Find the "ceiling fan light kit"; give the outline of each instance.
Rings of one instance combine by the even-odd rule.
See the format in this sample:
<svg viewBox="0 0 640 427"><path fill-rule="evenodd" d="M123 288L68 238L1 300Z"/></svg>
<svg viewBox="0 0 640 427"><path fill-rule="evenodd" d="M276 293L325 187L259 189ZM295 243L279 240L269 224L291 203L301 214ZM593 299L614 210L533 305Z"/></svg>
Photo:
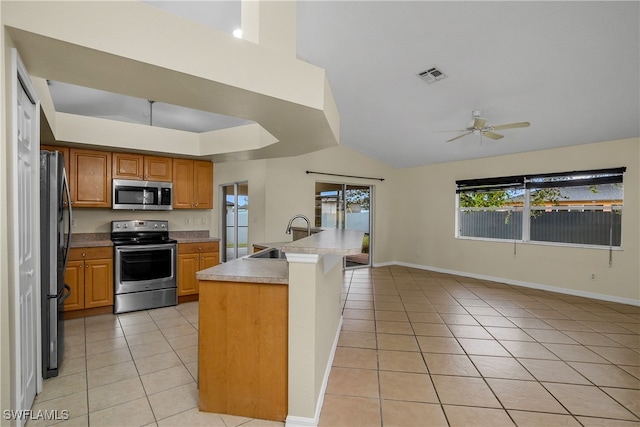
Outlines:
<svg viewBox="0 0 640 427"><path fill-rule="evenodd" d="M478 110L472 111L473 123L465 129L453 131L456 132L464 132L464 133L448 140L445 142L451 142L471 134L476 135L485 136L491 139L496 140L503 138L504 136L493 131L500 130L529 127L531 123L527 122L520 122L500 125L492 126L487 126L487 119L480 117L482 111Z"/></svg>

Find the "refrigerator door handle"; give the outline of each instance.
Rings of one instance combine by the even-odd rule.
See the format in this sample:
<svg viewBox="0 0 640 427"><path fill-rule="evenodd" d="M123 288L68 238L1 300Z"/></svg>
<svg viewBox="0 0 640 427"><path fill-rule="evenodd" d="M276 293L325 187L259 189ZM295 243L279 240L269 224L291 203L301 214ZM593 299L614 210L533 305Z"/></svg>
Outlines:
<svg viewBox="0 0 640 427"><path fill-rule="evenodd" d="M68 284L64 284L64 290L68 291L65 293L60 297L58 302L61 304L64 303L64 302L72 293L70 286Z"/></svg>
<svg viewBox="0 0 640 427"><path fill-rule="evenodd" d="M63 272L66 271L67 263L69 257L70 249L71 237L72 233L71 230L73 218L72 215L71 201L69 184L66 173L66 168L63 167L63 185L67 198L68 216L67 214L68 224L68 228L67 241L63 263ZM65 287L67 286L65 283Z"/></svg>

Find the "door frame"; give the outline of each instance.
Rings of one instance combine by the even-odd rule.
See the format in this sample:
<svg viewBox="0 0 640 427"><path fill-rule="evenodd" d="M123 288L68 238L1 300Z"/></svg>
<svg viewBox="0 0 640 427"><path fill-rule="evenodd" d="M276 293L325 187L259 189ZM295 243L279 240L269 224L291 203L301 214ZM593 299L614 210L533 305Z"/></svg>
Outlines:
<svg viewBox="0 0 640 427"><path fill-rule="evenodd" d="M344 256L342 261L344 270L373 267L374 245L374 234L373 230L374 226L375 185L369 184L359 184L340 181L327 181L317 180L314 184L314 196L317 196L316 190L318 183L342 186L342 202L344 209L343 225L345 229L347 225L346 220L346 190L350 187L369 187L369 202L370 206L369 213L369 249L368 264L349 266L347 264L346 256Z"/></svg>
<svg viewBox="0 0 640 427"><path fill-rule="evenodd" d="M32 127L34 138L32 154L32 163L35 175L32 180L32 202L33 210L30 223L33 231L31 235L31 243L35 260L40 260L39 223L39 157L40 135L40 102L37 92L21 59L16 49L12 47L11 54L12 137L9 142L8 159L11 171L11 179L14 184L18 184L18 114L17 110L18 86L22 87L35 106L35 115ZM8 199L10 207L7 212L11 214L11 240L9 269L13 284L13 308L9 313L9 322L13 325L11 341L14 348L12 366L14 388L12 402L13 409L30 409L32 401L27 408L23 406L27 403L21 401L23 392L21 383L22 363L23 358L20 342L22 327L20 320L20 279L21 275L18 258L20 233L18 225L18 204L19 192L16 185L12 185L9 190ZM36 319L32 319L36 326L36 394L40 393L43 387L42 372L41 309L35 309ZM35 267L35 278L34 300L37 305L41 300L40 277L40 265L37 261ZM25 420L20 418L16 419L18 426L22 425Z"/></svg>
<svg viewBox="0 0 640 427"><path fill-rule="evenodd" d="M238 207L239 189L241 185L247 185L247 198L248 196L248 187L249 183L248 179L243 181L237 181L230 183L219 185L220 203L220 211L221 213L219 218L221 234L220 251L221 254L220 259L221 262L225 262L229 261L227 254L227 246L228 242L227 235L227 203L225 191L225 187L233 187L234 193L234 203L235 207L234 212L234 259L237 259L239 254L238 251L239 227L238 221L239 217ZM251 250L247 246L247 254L250 254ZM248 238L249 230L247 225L247 240Z"/></svg>

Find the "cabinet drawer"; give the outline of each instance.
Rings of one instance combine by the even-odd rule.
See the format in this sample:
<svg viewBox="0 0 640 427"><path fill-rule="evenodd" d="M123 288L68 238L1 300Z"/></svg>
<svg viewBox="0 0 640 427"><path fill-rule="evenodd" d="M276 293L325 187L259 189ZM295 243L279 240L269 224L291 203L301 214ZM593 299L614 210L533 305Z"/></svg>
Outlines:
<svg viewBox="0 0 640 427"><path fill-rule="evenodd" d="M178 253L181 254L199 253L204 252L219 252L219 242L200 242L198 243L182 243L178 244Z"/></svg>
<svg viewBox="0 0 640 427"><path fill-rule="evenodd" d="M113 247L109 246L103 247L91 247L71 248L69 258L69 260L73 260L76 261L86 259L109 259L113 258Z"/></svg>

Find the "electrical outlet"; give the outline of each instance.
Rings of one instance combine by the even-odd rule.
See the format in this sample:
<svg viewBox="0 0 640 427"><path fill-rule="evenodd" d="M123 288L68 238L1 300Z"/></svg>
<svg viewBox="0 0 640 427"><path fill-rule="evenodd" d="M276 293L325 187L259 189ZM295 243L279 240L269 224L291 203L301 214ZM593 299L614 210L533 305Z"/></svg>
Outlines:
<svg viewBox="0 0 640 427"><path fill-rule="evenodd" d="M200 225L200 218L196 217L195 218L194 216L193 221L194 226L196 226Z"/></svg>
<svg viewBox="0 0 640 427"><path fill-rule="evenodd" d="M591 280L596 280L596 275L595 273L591 273Z"/></svg>
<svg viewBox="0 0 640 427"><path fill-rule="evenodd" d="M187 218L189 217L185 218L185 225L190 226L192 222L191 218Z"/></svg>
<svg viewBox="0 0 640 427"><path fill-rule="evenodd" d="M203 226L207 226L208 224L208 218L205 216L201 218L201 223Z"/></svg>
<svg viewBox="0 0 640 427"><path fill-rule="evenodd" d="M421 256L421 252L418 248L416 251L416 257L420 257Z"/></svg>
<svg viewBox="0 0 640 427"><path fill-rule="evenodd" d="M71 224L72 227L76 227L77 225L77 221L76 219L72 219Z"/></svg>

